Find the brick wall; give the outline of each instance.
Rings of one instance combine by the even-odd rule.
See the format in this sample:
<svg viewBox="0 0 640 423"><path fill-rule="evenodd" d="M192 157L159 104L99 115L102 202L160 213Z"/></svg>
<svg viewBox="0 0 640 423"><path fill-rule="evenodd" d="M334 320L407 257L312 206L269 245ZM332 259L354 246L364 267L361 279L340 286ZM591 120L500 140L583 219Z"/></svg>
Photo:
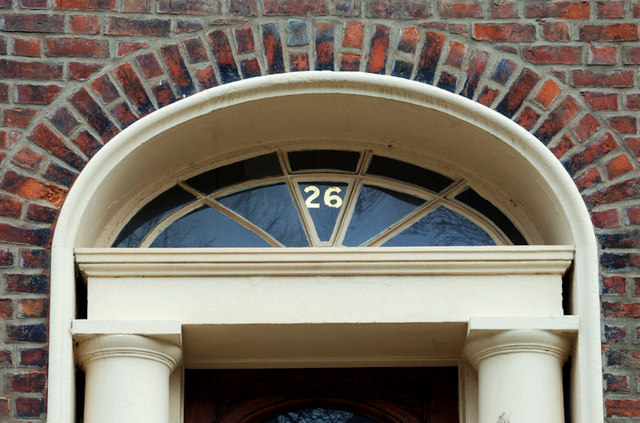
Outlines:
<svg viewBox="0 0 640 423"><path fill-rule="evenodd" d="M311 70L357 71L386 74L439 86L499 111L530 131L555 154L573 178L591 212L600 244L605 408L611 423L624 416L640 418L639 386L640 382L640 189L638 120L640 116L640 48L639 37L640 1L569 1L265 0L0 0L0 274L0 421L45 421L50 243L57 213L72 182L90 158L112 137L139 118L177 100L217 85L266 74Z"/></svg>

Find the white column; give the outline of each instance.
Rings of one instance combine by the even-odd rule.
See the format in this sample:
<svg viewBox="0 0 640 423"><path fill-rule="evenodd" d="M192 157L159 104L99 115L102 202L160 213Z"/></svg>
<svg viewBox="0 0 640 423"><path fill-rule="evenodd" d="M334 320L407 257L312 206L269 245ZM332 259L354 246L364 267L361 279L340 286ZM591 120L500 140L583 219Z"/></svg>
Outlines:
<svg viewBox="0 0 640 423"><path fill-rule="evenodd" d="M142 336L134 335L114 334L97 336L83 339L77 349L77 356L86 373L85 404L84 418L86 423L169 423L169 376L181 359L181 349L173 344Z"/></svg>
<svg viewBox="0 0 640 423"><path fill-rule="evenodd" d="M562 372L562 366L569 348L569 343L564 337L542 330L509 330L471 341L465 346L465 354L478 371L479 411L479 423L564 423Z"/></svg>

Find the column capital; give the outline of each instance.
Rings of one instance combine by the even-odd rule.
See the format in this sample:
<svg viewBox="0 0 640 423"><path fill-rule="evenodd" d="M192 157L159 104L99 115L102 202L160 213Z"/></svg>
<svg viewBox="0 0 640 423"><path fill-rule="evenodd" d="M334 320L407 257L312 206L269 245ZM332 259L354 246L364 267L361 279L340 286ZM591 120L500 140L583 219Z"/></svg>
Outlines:
<svg viewBox="0 0 640 423"><path fill-rule="evenodd" d="M506 354L533 353L553 356L562 362L565 360L570 348L570 341L565 337L545 330L537 329L516 329L491 332L485 332L482 337L476 338L468 338L467 343L464 348L464 354L474 367L477 367L480 362L488 358L499 355Z"/></svg>
<svg viewBox="0 0 640 423"><path fill-rule="evenodd" d="M139 335L125 334L109 334L107 335L87 335L80 337L78 346L76 352L78 361L84 369L93 361L111 358L132 358L145 359L155 361L164 365L172 372L180 362L182 358L182 351L180 347L166 342Z"/></svg>

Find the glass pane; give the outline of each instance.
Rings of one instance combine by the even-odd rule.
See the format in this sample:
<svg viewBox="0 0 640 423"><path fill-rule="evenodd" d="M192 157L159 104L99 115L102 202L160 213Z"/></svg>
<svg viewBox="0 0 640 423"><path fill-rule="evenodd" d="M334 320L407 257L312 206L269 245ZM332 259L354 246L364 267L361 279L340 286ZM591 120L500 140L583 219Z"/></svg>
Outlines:
<svg viewBox="0 0 640 423"><path fill-rule="evenodd" d="M452 183L453 180L439 173L428 170L405 162L378 156L374 156L367 170L367 174L383 176L426 188L434 192L440 192Z"/></svg>
<svg viewBox="0 0 640 423"><path fill-rule="evenodd" d="M304 170L316 170L320 169L337 170L352 172L356 171L360 153L348 151L324 150L312 150L308 151L303 151L289 152L288 157L292 172Z"/></svg>
<svg viewBox="0 0 640 423"><path fill-rule="evenodd" d="M347 183L329 182L305 182L298 185L304 201L303 206L307 208L312 219L318 236L321 241L329 241L333 233L337 218L343 206L347 187Z"/></svg>
<svg viewBox="0 0 640 423"><path fill-rule="evenodd" d="M474 190L470 188L467 188L455 197L455 199L471 207L486 216L496 224L509 238L514 245L526 245L527 243L520 231L515 226L508 217L503 214L499 209L490 202L481 196Z"/></svg>
<svg viewBox="0 0 640 423"><path fill-rule="evenodd" d="M438 207L433 211L403 231L383 244L383 246L469 246L496 245L492 239L485 231L465 217L455 212L444 207Z"/></svg>
<svg viewBox="0 0 640 423"><path fill-rule="evenodd" d="M290 247L301 247L309 245L296 208L287 185L285 183L249 189L218 199L220 203L239 214L263 230L271 235L285 246Z"/></svg>
<svg viewBox="0 0 640 423"><path fill-rule="evenodd" d="M264 421L264 423L376 423L375 421L365 417L347 411L330 409L317 408L313 409L308 409L292 411L281 414L273 418Z"/></svg>
<svg viewBox="0 0 640 423"><path fill-rule="evenodd" d="M204 206L178 219L161 232L149 247L270 247L268 243L256 234L218 211L208 206Z"/></svg>
<svg viewBox="0 0 640 423"><path fill-rule="evenodd" d="M273 153L256 157L217 168L194 177L186 181L187 184L205 194L209 194L219 189L239 183L247 181L282 175L282 170L276 153Z"/></svg>
<svg viewBox="0 0 640 423"><path fill-rule="evenodd" d="M377 187L364 185L360 190L347 232L343 242L344 246L358 246L377 235L424 203L424 200L405 194L390 190Z"/></svg>
<svg viewBox="0 0 640 423"><path fill-rule="evenodd" d="M173 212L190 202L195 200L195 197L178 186L175 186L156 197L140 210L127 224L122 230L113 244L114 247L126 248L127 247L138 247L144 238L160 221Z"/></svg>

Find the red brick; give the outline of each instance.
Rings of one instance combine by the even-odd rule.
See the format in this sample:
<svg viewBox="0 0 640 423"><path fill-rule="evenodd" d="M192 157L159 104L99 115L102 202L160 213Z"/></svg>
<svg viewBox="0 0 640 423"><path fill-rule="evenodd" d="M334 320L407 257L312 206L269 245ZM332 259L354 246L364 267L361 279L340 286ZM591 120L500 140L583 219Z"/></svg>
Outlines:
<svg viewBox="0 0 640 423"><path fill-rule="evenodd" d="M123 0L122 12L129 13L143 13L148 12L149 7L148 4L148 0Z"/></svg>
<svg viewBox="0 0 640 423"><path fill-rule="evenodd" d="M515 18L519 16L518 7L517 2L503 1L492 1L489 7L489 13L490 17L494 19L498 19Z"/></svg>
<svg viewBox="0 0 640 423"><path fill-rule="evenodd" d="M514 23L497 24L491 23L477 23L473 25L473 38L479 40L484 40L498 42L514 42L533 41L535 38L535 27L530 24L525 25Z"/></svg>
<svg viewBox="0 0 640 423"><path fill-rule="evenodd" d="M17 98L17 102L31 104L49 104L54 101L57 96L62 89L62 87L57 85L44 85L22 84L16 84L15 90Z"/></svg>
<svg viewBox="0 0 640 423"><path fill-rule="evenodd" d="M630 94L625 97L625 107L630 110L640 110L640 94Z"/></svg>
<svg viewBox="0 0 640 423"><path fill-rule="evenodd" d="M583 142L593 135L601 126L600 121L590 114L586 114L578 123L575 127L574 130L576 137L579 142Z"/></svg>
<svg viewBox="0 0 640 423"><path fill-rule="evenodd" d="M168 73L176 88L178 96L183 98L191 95L196 92L196 90L188 70L181 55L177 45L168 45L160 48L160 52L168 71Z"/></svg>
<svg viewBox="0 0 640 423"><path fill-rule="evenodd" d="M52 57L86 57L105 58L109 56L109 45L107 40L92 39L86 38L50 38L46 40L47 50L47 56Z"/></svg>
<svg viewBox="0 0 640 423"><path fill-rule="evenodd" d="M98 16L92 15L75 15L70 17L69 22L71 32L75 34L83 34L94 35L99 33L100 29L100 20Z"/></svg>
<svg viewBox="0 0 640 423"><path fill-rule="evenodd" d="M10 409L9 404L9 400L6 398L0 398L0 416L3 417L9 417Z"/></svg>
<svg viewBox="0 0 640 423"><path fill-rule="evenodd" d="M620 24L598 25L586 25L580 28L580 40L589 42L592 41L634 41L638 40L638 25L629 23L618 23Z"/></svg>
<svg viewBox="0 0 640 423"><path fill-rule="evenodd" d="M369 55L369 59L367 63L366 72L373 73L384 74L387 60L387 52L389 44L390 29L389 27L377 24L372 35Z"/></svg>
<svg viewBox="0 0 640 423"><path fill-rule="evenodd" d="M166 19L138 19L119 17L110 17L107 22L107 28L105 32L106 35L112 35L116 36L121 35L134 35L156 37L168 37L170 34L170 21Z"/></svg>
<svg viewBox="0 0 640 423"><path fill-rule="evenodd" d="M96 93L100 95L103 102L108 103L114 100L119 97L119 93L107 75L102 75L91 83L92 88Z"/></svg>
<svg viewBox="0 0 640 423"><path fill-rule="evenodd" d="M10 299L0 299L0 318L5 319L11 318L13 315L13 307L12 300Z"/></svg>
<svg viewBox="0 0 640 423"><path fill-rule="evenodd" d="M310 69L309 60L309 55L306 53L298 52L294 52L289 54L290 68L291 72L302 71L306 71Z"/></svg>
<svg viewBox="0 0 640 423"><path fill-rule="evenodd" d="M573 87L604 87L627 88L634 86L634 71L602 71L580 70L572 70Z"/></svg>
<svg viewBox="0 0 640 423"><path fill-rule="evenodd" d="M540 116L537 112L531 108L527 106L525 106L518 115L514 121L524 128L528 130L534 126L538 120Z"/></svg>
<svg viewBox="0 0 640 423"><path fill-rule="evenodd" d="M51 231L49 228L28 228L18 227L0 222L0 241L10 243L44 246L49 242ZM19 285L13 286L10 280L6 287L9 291L13 290L17 291L21 289L21 287L28 288L23 286L20 281L14 281Z"/></svg>
<svg viewBox="0 0 640 423"><path fill-rule="evenodd" d="M540 78L537 74L529 69L525 68L511 86L509 91L498 105L496 108L498 112L508 117L512 117L520 107Z"/></svg>
<svg viewBox="0 0 640 423"><path fill-rule="evenodd" d="M439 13L441 18L479 18L483 16L482 5L477 1L461 0L463 1L447 1L439 0Z"/></svg>
<svg viewBox="0 0 640 423"><path fill-rule="evenodd" d="M477 102L484 105L490 108L499 93L499 91L494 89L491 89L485 86L482 91L478 97Z"/></svg>
<svg viewBox="0 0 640 423"><path fill-rule="evenodd" d="M588 92L580 92L585 101L592 109L597 111L608 110L618 110L618 94L614 93Z"/></svg>
<svg viewBox="0 0 640 423"><path fill-rule="evenodd" d="M142 83L133 69L130 64L126 63L117 67L112 72L126 93L131 103L140 114L145 115L153 111L154 107L144 88Z"/></svg>
<svg viewBox="0 0 640 423"><path fill-rule="evenodd" d="M630 138L625 138L625 142L627 147L632 154L636 157L640 157L640 138L636 138L632 137Z"/></svg>
<svg viewBox="0 0 640 423"><path fill-rule="evenodd" d="M619 317L640 318L640 302L632 303L616 303L604 302L603 305L603 315L607 317Z"/></svg>
<svg viewBox="0 0 640 423"><path fill-rule="evenodd" d="M345 47L362 48L363 44L364 32L364 24L361 22L346 22L345 27L343 42L343 46Z"/></svg>
<svg viewBox="0 0 640 423"><path fill-rule="evenodd" d="M449 31L453 34L457 34L462 35L466 38L468 38L470 34L469 28L467 24L450 24L448 27Z"/></svg>
<svg viewBox="0 0 640 423"><path fill-rule="evenodd" d="M16 38L14 41L14 46L13 50L14 54L19 56L36 57L40 57L42 53L42 44L40 39L36 38L32 38L26 39Z"/></svg>
<svg viewBox="0 0 640 423"><path fill-rule="evenodd" d="M257 5L256 0L230 0L230 11L232 14L244 16L258 16L258 9Z"/></svg>
<svg viewBox="0 0 640 423"><path fill-rule="evenodd" d="M137 116L133 113L127 104L123 102L119 102L121 103L116 104L111 111L112 116L119 122L121 128L125 128L137 120Z"/></svg>
<svg viewBox="0 0 640 423"><path fill-rule="evenodd" d="M605 374L604 376L606 384L605 388L606 392L629 392L628 375L621 375Z"/></svg>
<svg viewBox="0 0 640 423"><path fill-rule="evenodd" d="M251 26L247 26L239 29L234 29L234 35L238 52L239 53L245 53L254 51L255 48L254 43L253 31Z"/></svg>
<svg viewBox="0 0 640 423"><path fill-rule="evenodd" d="M569 41L570 39L569 27L567 23L561 22L539 22L542 28L544 40L555 42L560 41Z"/></svg>
<svg viewBox="0 0 640 423"><path fill-rule="evenodd" d="M187 53L190 63L198 63L203 62L209 60L207 54L204 44L200 38L197 37L189 39L183 41L183 44Z"/></svg>
<svg viewBox="0 0 640 423"><path fill-rule="evenodd" d="M42 249L20 249L20 267L27 269L39 269L46 270L50 265L50 258L48 250ZM30 205L29 208L31 210L34 205ZM45 208L50 211L54 209ZM46 214L51 214L50 212Z"/></svg>
<svg viewBox="0 0 640 423"><path fill-rule="evenodd" d="M135 59L144 77L148 79L154 78L159 76L163 74L163 71L154 53L152 52L145 54L136 56Z"/></svg>
<svg viewBox="0 0 640 423"><path fill-rule="evenodd" d="M63 79L63 66L57 63L43 62L27 62L11 60L0 59L0 80L4 78L8 79L13 78L41 80L59 80Z"/></svg>
<svg viewBox="0 0 640 423"><path fill-rule="evenodd" d="M595 46L589 45L587 52L587 58L588 64L593 65L612 65L617 63L618 59L617 47L613 46Z"/></svg>
<svg viewBox="0 0 640 423"><path fill-rule="evenodd" d="M20 175L13 171L7 171L0 183L0 187L7 191L25 198L32 199L42 199L55 206L61 206L66 192L58 187L44 183L34 178L24 176Z"/></svg>
<svg viewBox="0 0 640 423"><path fill-rule="evenodd" d="M64 32L64 16L60 14L46 14L4 13L0 22L0 31L15 32L46 33L60 33Z"/></svg>
<svg viewBox="0 0 640 423"><path fill-rule="evenodd" d="M564 161L563 164L570 174L576 174L578 171L586 166L595 162L608 153L618 147L618 144L614 138L610 133L606 133L602 138L582 151L574 155L570 158Z"/></svg>
<svg viewBox="0 0 640 423"><path fill-rule="evenodd" d="M553 80L546 80L536 95L535 99L546 109L557 97L560 94L561 90L560 86Z"/></svg>
<svg viewBox="0 0 640 423"><path fill-rule="evenodd" d="M31 348L20 350L20 366L30 366L43 367L46 365L48 353L46 349L38 348Z"/></svg>
<svg viewBox="0 0 640 423"><path fill-rule="evenodd" d="M28 170L33 171L37 170L45 157L35 152L31 149L27 147L24 147L16 153L15 153L10 162L20 167Z"/></svg>
<svg viewBox="0 0 640 423"><path fill-rule="evenodd" d="M640 47L626 47L623 49L624 53L624 63L627 64L640 64Z"/></svg>
<svg viewBox="0 0 640 423"><path fill-rule="evenodd" d="M603 229L604 228L610 228L620 226L617 210L613 209L601 211L591 211L591 220L595 227ZM619 281L610 281L611 278L604 278L606 282L606 285L610 287L615 284L617 286L620 284ZM624 278L620 278L623 282L624 285Z"/></svg>
<svg viewBox="0 0 640 423"><path fill-rule="evenodd" d="M633 17L638 18L640 17L640 2L637 2L637 1L632 5L632 9Z"/></svg>
<svg viewBox="0 0 640 423"><path fill-rule="evenodd" d="M523 49L523 58L530 62L538 64L578 64L582 62L582 47L556 46L534 46Z"/></svg>
<svg viewBox="0 0 640 423"><path fill-rule="evenodd" d="M94 74L100 71L104 67L104 63L92 63L70 62L69 65L69 73L70 79L75 80L81 81L88 80Z"/></svg>
<svg viewBox="0 0 640 423"><path fill-rule="evenodd" d="M222 9L220 0L193 0L185 1L163 0L157 0L157 11L160 13L183 14L220 14Z"/></svg>
<svg viewBox="0 0 640 423"><path fill-rule="evenodd" d="M38 114L37 110L29 108L13 108L11 109L5 109L3 119L3 126L18 128L26 128L30 124L33 119Z"/></svg>
<svg viewBox="0 0 640 423"><path fill-rule="evenodd" d="M0 194L0 216L15 218L19 218L21 214L22 206L22 201L14 197L3 194Z"/></svg>
<svg viewBox="0 0 640 423"><path fill-rule="evenodd" d="M152 86L152 91L160 107L163 107L176 101L176 98L168 82L166 81L162 81L157 84Z"/></svg>
<svg viewBox="0 0 640 423"><path fill-rule="evenodd" d="M359 71L361 58L361 55L353 53L344 53L341 58L340 71Z"/></svg>
<svg viewBox="0 0 640 423"><path fill-rule="evenodd" d="M145 48L149 47L149 43L145 42L131 41L121 41L117 43L117 55L120 57L134 52Z"/></svg>
<svg viewBox="0 0 640 423"><path fill-rule="evenodd" d="M43 399L37 398L17 398L15 401L16 415L21 418L36 418L41 416L45 411L45 403Z"/></svg>
<svg viewBox="0 0 640 423"><path fill-rule="evenodd" d="M48 303L46 299L39 299L23 299L19 301L18 316L20 318L40 318L47 317L48 313ZM41 392L39 391L19 391L22 392Z"/></svg>
<svg viewBox="0 0 640 423"><path fill-rule="evenodd" d="M329 22L321 22L316 25L315 48L316 57L315 64L315 70L334 70L334 24Z"/></svg>
<svg viewBox="0 0 640 423"><path fill-rule="evenodd" d="M57 9L70 10L95 11L114 11L116 7L116 0L57 0Z"/></svg>
<svg viewBox="0 0 640 423"><path fill-rule="evenodd" d="M264 15L291 15L295 16L304 15L308 13L315 15L328 15L328 8L325 0L291 0L287 1L275 0L263 0Z"/></svg>
<svg viewBox="0 0 640 423"><path fill-rule="evenodd" d="M36 372L31 373L9 374L8 377L8 386L9 392L31 393L38 392L44 392L46 384L46 376L44 373Z"/></svg>
<svg viewBox="0 0 640 423"><path fill-rule="evenodd" d="M41 223L53 223L57 214L57 210L49 207L43 206L36 204L30 204L27 209L26 218L27 221Z"/></svg>
<svg viewBox="0 0 640 423"><path fill-rule="evenodd" d="M611 128L621 133L628 134L635 134L637 131L637 117L629 115L623 116L616 116L608 119L609 124Z"/></svg>
<svg viewBox="0 0 640 423"><path fill-rule="evenodd" d="M627 223L631 225L639 225L640 223L640 206L635 206L637 207L632 207L626 210L626 213ZM640 285L636 281L636 288L637 290Z"/></svg>
<svg viewBox="0 0 640 423"><path fill-rule="evenodd" d="M0 267L8 267L13 266L14 262L14 258L13 254L10 250L0 249ZM1 351L0 353L0 366L2 366L4 361L2 355Z"/></svg>
<svg viewBox="0 0 640 423"><path fill-rule="evenodd" d="M9 102L9 85L4 83L0 83L0 102L7 103Z"/></svg>
<svg viewBox="0 0 640 423"><path fill-rule="evenodd" d="M458 41L452 40L449 44L449 52L444 64L459 68L461 68L467 49L466 44Z"/></svg>
<svg viewBox="0 0 640 423"><path fill-rule="evenodd" d="M634 170L633 165L625 154L620 154L611 160L607 162L605 166L608 177L611 180L615 179L630 172Z"/></svg>
<svg viewBox="0 0 640 423"><path fill-rule="evenodd" d="M525 17L530 18L551 18L574 19L590 19L590 8L589 1L568 1L546 2L542 2L534 0L527 1L525 8Z"/></svg>
<svg viewBox="0 0 640 423"><path fill-rule="evenodd" d="M26 9L46 9L47 7L47 0L21 0L20 3L21 8Z"/></svg>
<svg viewBox="0 0 640 423"><path fill-rule="evenodd" d="M371 0L366 2L366 16L371 18L392 19L425 19L431 16L430 4L422 0Z"/></svg>
<svg viewBox="0 0 640 423"><path fill-rule="evenodd" d="M203 28L202 21L197 19L190 19L186 20L178 20L175 26L175 33L178 34L194 32L198 31Z"/></svg>
<svg viewBox="0 0 640 423"><path fill-rule="evenodd" d="M216 86L217 84L214 71L212 66L209 66L203 69L197 69L195 72L196 78L198 81L201 88L204 89L210 88Z"/></svg>
<svg viewBox="0 0 640 423"><path fill-rule="evenodd" d="M77 169L81 169L84 167L85 161L66 146L61 137L54 133L44 122L40 122L33 130L29 137L37 144L44 149L50 152L54 155L62 160L69 165Z"/></svg>
<svg viewBox="0 0 640 423"><path fill-rule="evenodd" d="M280 37L278 25L273 23L269 23L262 26L262 40L264 56L266 60L266 70L268 74L284 73L285 69L281 38ZM318 61L322 60L319 56ZM254 66L253 65L255 71L255 64Z"/></svg>
<svg viewBox="0 0 640 423"><path fill-rule="evenodd" d="M414 27L411 27L402 29L400 39L398 43L398 50L403 51L409 53L414 53L416 49L419 39L420 34L418 29ZM362 31L360 34L360 46L362 42ZM346 37L345 40L346 43Z"/></svg>
<svg viewBox="0 0 640 423"><path fill-rule="evenodd" d="M600 183L602 181L599 173L597 169L593 168L588 170L584 173L575 179L575 183L578 189L581 191Z"/></svg>
<svg viewBox="0 0 640 423"><path fill-rule="evenodd" d="M568 151L576 145L569 136L565 134L554 146L550 148L550 151L559 159Z"/></svg>
<svg viewBox="0 0 640 423"><path fill-rule="evenodd" d="M466 80L460 94L461 95L468 98L473 98L475 94L478 84L482 75L486 69L489 57L489 53L482 50L476 50L473 54L469 62L466 74Z"/></svg>
<svg viewBox="0 0 640 423"><path fill-rule="evenodd" d="M624 6L626 2L617 0L609 0L605 1L597 1L597 14L598 18L624 18L625 14Z"/></svg>

